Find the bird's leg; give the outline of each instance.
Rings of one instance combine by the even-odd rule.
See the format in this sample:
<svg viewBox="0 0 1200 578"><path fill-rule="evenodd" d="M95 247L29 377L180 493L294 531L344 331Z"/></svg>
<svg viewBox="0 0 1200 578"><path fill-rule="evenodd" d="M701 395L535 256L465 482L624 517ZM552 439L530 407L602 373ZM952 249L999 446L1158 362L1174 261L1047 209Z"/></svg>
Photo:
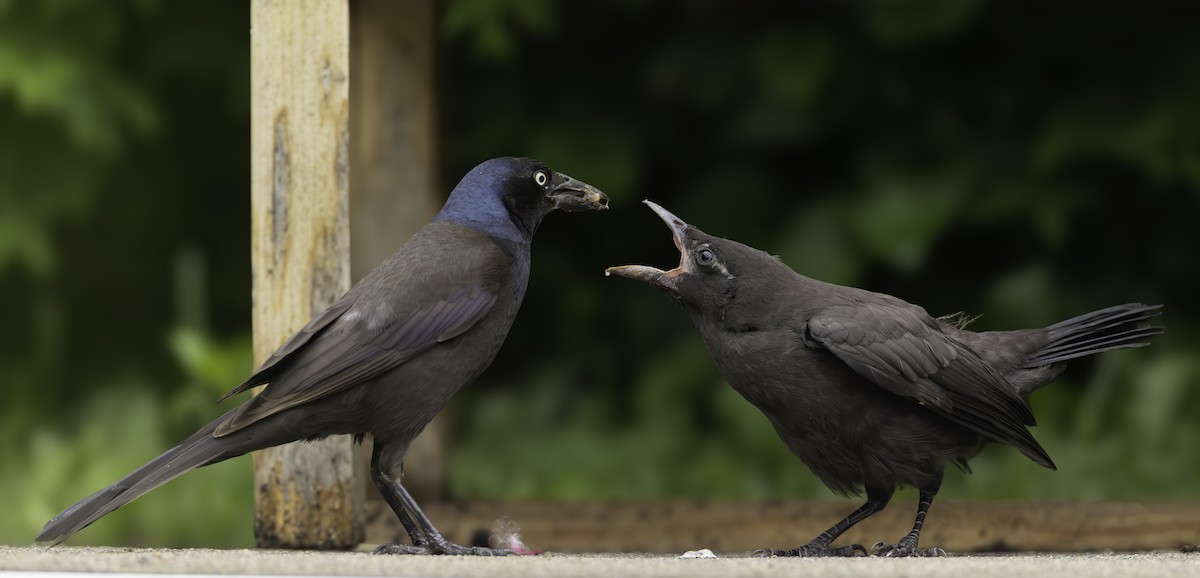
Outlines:
<svg viewBox="0 0 1200 578"><path fill-rule="evenodd" d="M372 475L377 487L385 500L393 510L410 538L412 545L396 544L388 544L382 545L374 552L380 554L429 554L429 539L416 525L402 505L389 490L389 485L381 485L375 475Z"/></svg>
<svg viewBox="0 0 1200 578"><path fill-rule="evenodd" d="M753 555L762 556L835 557L850 557L859 554L868 555L867 551L862 545L857 544L836 548L830 548L831 543L849 528L875 513L885 508L890 498L890 492L877 494L868 490L868 499L864 505L805 545L792 549L785 550L763 549L755 551Z"/></svg>
<svg viewBox="0 0 1200 578"><path fill-rule="evenodd" d="M918 541L925 517L934 497L936 491L920 490L918 510L912 530L895 544L887 544L883 542L876 543L873 548L877 555L893 557L920 556L932 556L936 557L945 556L946 552L940 548L934 548L918 549Z"/></svg>
<svg viewBox="0 0 1200 578"><path fill-rule="evenodd" d="M423 533L427 540L425 547L428 551L423 553L446 555L497 556L501 556L515 554L511 549L480 547L466 547L455 544L447 540L436 528L404 487L399 482L394 482L389 486L394 496L412 516L419 532Z"/></svg>
<svg viewBox="0 0 1200 578"><path fill-rule="evenodd" d="M371 473L373 482L397 516L412 540L413 545L393 544L385 544L375 550L375 554L410 554L498 556L514 554L512 550L481 547L464 547L448 541L434 526L402 484L386 473L379 465L379 445L373 450Z"/></svg>
<svg viewBox="0 0 1200 578"><path fill-rule="evenodd" d="M390 476L383 472L378 463L380 445L373 449L370 471L372 480L377 489L396 515L410 538L412 545L394 544L386 544L379 547L375 552L379 554L424 554L429 553L429 539L416 525L404 507L391 490L393 484L399 485Z"/></svg>

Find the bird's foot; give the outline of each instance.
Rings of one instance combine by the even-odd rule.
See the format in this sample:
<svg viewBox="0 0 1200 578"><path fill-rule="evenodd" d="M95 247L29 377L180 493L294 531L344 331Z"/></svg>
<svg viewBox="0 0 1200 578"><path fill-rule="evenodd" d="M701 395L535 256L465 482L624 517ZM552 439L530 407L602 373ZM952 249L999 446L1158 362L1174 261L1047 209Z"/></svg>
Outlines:
<svg viewBox="0 0 1200 578"><path fill-rule="evenodd" d="M462 546L449 542L443 542L426 545L384 544L375 549L373 553L381 555L443 555L466 556L503 556L514 555L514 551L509 549L480 547L470 547Z"/></svg>
<svg viewBox="0 0 1200 578"><path fill-rule="evenodd" d="M854 544L842 547L832 548L828 545L817 543L810 543L793 549L780 550L765 548L754 551L752 555L762 557L853 557L861 554L865 556L869 555L866 549L861 544Z"/></svg>
<svg viewBox="0 0 1200 578"><path fill-rule="evenodd" d="M888 544L881 541L874 544L872 548L877 556L892 557L944 557L948 554L941 548L936 547L930 548L918 548L915 543L910 543L906 540L902 540L896 544Z"/></svg>
<svg viewBox="0 0 1200 578"><path fill-rule="evenodd" d="M376 548L372 553L378 555L426 555L430 553L428 546L423 546L403 544L383 544Z"/></svg>

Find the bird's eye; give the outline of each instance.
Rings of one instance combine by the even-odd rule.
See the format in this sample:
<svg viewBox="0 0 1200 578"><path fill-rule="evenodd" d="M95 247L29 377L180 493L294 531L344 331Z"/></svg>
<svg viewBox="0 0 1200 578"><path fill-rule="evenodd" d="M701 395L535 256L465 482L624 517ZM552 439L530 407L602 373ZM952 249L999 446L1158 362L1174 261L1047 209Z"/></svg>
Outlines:
<svg viewBox="0 0 1200 578"><path fill-rule="evenodd" d="M545 187L549 182L549 175L544 171L538 171L535 173L534 178L536 184L541 187Z"/></svg>
<svg viewBox="0 0 1200 578"><path fill-rule="evenodd" d="M713 253L710 249L704 248L698 251L697 255L697 259L700 264L705 265L709 265L716 259Z"/></svg>

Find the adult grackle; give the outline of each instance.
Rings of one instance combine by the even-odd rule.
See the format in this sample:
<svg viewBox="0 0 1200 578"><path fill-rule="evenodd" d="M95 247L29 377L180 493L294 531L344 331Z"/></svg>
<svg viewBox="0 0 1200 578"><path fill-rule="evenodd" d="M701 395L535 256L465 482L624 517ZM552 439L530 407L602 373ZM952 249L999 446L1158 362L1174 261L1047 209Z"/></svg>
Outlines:
<svg viewBox="0 0 1200 578"><path fill-rule="evenodd" d="M459 389L475 380L491 364L510 328L527 289L532 238L543 218L553 211L606 210L609 198L598 190L529 158L497 158L482 163L470 171L455 188L439 213L391 256L281 346L245 382L228 392L222 399L265 384L264 390L132 473L65 510L47 523L36 540L56 544L122 505L188 471L266 447L338 434L373 434L371 478L408 533L413 545L385 545L378 553L491 555L512 553L508 550L460 546L445 540L401 484L404 455L411 442Z"/></svg>
<svg viewBox="0 0 1200 578"><path fill-rule="evenodd" d="M764 413L786 445L833 491L842 495L866 495L866 504L804 546L788 550L759 549L758 554L786 556L850 556L868 551L860 545L832 548L831 543L850 527L884 508L898 487L910 486L919 489L919 504L913 530L894 544L876 543L873 550L887 556L943 555L941 548L917 549L925 515L942 481L945 464L952 463L969 473L967 462L989 441L1012 446L1042 466L1055 469L1051 459L1026 428L1035 422L1025 397L1060 374L1068 360L1114 349L1143 346L1164 328L1146 324L1160 313L1161 305L1125 304L1098 310L1040 329L975 333L949 318L933 318L922 308L892 296L824 282L799 275L774 256L734 241L708 235L650 201L645 201L670 228L682 260L669 272L646 266L611 267L605 272L644 281L666 292L690 314L716 364L731 386Z"/></svg>

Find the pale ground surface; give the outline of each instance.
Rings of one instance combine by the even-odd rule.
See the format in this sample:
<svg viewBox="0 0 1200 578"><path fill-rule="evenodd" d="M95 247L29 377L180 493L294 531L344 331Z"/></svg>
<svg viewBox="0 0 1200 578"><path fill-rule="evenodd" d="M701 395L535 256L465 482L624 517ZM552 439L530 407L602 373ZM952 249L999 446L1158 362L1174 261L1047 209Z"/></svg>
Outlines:
<svg viewBox="0 0 1200 578"><path fill-rule="evenodd" d="M539 556L496 558L376 556L365 553L342 553L299 551L88 548L84 547L20 548L0 546L0 578L19 572L90 572L151 574L266 575L525 577L601 577L630 576L735 578L740 577L817 576L824 578L889 576L979 578L990 576L1087 577L1175 576L1192 578L1200 575L1200 553L1163 552L1127 554L1044 554L968 555L943 558L886 559L874 558L834 559L771 559L722 556L716 559L679 559L672 556L627 554L605 555L547 554Z"/></svg>

